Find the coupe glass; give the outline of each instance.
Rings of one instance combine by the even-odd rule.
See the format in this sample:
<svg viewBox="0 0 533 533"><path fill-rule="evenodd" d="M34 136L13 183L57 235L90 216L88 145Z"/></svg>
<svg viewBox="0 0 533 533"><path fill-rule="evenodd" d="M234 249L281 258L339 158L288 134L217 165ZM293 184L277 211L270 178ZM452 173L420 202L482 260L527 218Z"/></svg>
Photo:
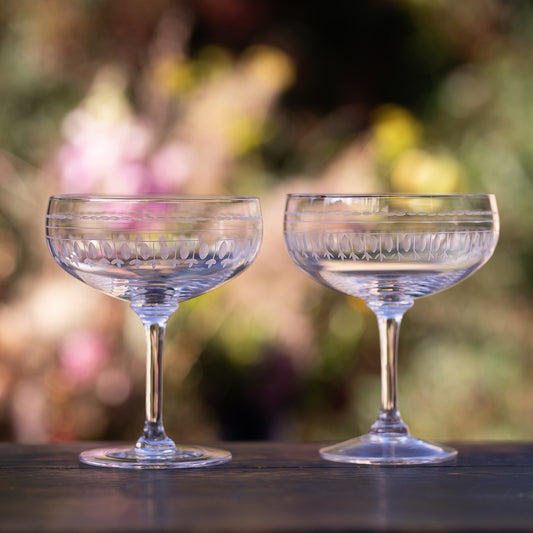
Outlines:
<svg viewBox="0 0 533 533"><path fill-rule="evenodd" d="M232 455L225 450L196 446L177 446L165 433L162 418L162 362L164 333L168 319L181 303L216 288L248 267L257 255L262 237L262 221L259 200L255 198L228 196L195 197L135 196L82 196L65 195L50 197L47 216L46 235L49 249L56 262L71 275L101 292L128 302L140 318L145 329L147 349L146 396L146 419L142 435L134 445L85 451L80 454L80 461L89 465L125 468L181 468L207 466L229 461Z"/></svg>
<svg viewBox="0 0 533 533"><path fill-rule="evenodd" d="M377 317L379 330L381 363L381 403L379 415L368 434L321 449L320 456L333 461L366 464L412 464L435 463L453 459L457 453L454 449L422 440L410 435L407 427L401 419L397 403L397 354L399 327L404 313L413 305L414 299L438 292L458 283L479 269L490 257L495 249L499 232L499 221L495 197L489 194L421 195L318 195L294 194L287 197L284 225L285 241L291 258L299 268L322 284L351 296L362 298Z"/></svg>

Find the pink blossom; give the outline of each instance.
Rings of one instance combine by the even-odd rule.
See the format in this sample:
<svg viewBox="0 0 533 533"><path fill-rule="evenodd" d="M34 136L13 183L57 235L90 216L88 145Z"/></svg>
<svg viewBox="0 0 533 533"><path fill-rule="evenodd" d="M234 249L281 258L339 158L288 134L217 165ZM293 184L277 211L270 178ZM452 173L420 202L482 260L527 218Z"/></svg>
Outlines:
<svg viewBox="0 0 533 533"><path fill-rule="evenodd" d="M61 367L71 382L79 384L85 383L93 379L102 368L109 358L109 348L104 338L100 335L92 331L86 330L73 333L66 338L61 347L59 356Z"/></svg>
<svg viewBox="0 0 533 533"><path fill-rule="evenodd" d="M191 158L190 153L185 145L177 142L172 142L159 149L152 157L150 163L153 179L153 184L156 190L152 192L171 192L183 184L186 180L189 174L191 166Z"/></svg>
<svg viewBox="0 0 533 533"><path fill-rule="evenodd" d="M171 142L154 151L154 132L138 118L130 116L112 119L93 116L88 110L79 109L69 113L64 122L65 142L58 151L58 162L62 191L81 194L98 193L121 194L174 193L179 190L189 171L189 161L187 149L177 142Z"/></svg>

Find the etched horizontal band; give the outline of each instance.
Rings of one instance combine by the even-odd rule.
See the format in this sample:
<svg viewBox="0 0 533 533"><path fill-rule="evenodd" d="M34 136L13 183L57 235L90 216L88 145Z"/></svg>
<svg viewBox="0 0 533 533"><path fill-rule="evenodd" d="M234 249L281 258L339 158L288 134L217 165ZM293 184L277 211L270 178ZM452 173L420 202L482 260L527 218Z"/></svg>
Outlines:
<svg viewBox="0 0 533 533"><path fill-rule="evenodd" d="M134 216L118 214L93 215L87 214L85 215L69 213L52 213L46 215L47 219L66 220L72 219L73 220L118 221L130 221L134 222L151 220L174 221L180 221L187 222L198 221L202 222L207 221L230 220L248 221L261 220L262 216L252 215L248 216L228 215L222 215L210 217L202 217L196 216L192 217L184 216L163 216L150 213L142 216Z"/></svg>
<svg viewBox="0 0 533 533"><path fill-rule="evenodd" d="M377 216L400 217L412 216L445 217L478 216L482 216L493 217L497 215L497 212L491 211L481 211L477 210L473 211L462 210L454 211L430 212L402 211L394 212L384 211L331 211L327 210L321 211L308 210L304 211L285 211L285 216L300 216L304 215L323 216L333 217L336 216Z"/></svg>

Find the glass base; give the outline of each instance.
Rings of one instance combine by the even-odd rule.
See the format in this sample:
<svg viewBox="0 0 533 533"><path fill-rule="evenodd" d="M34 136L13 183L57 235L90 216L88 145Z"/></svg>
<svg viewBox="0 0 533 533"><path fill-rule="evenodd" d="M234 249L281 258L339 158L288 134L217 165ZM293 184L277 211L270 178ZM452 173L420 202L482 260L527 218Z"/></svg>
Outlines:
<svg viewBox="0 0 533 533"><path fill-rule="evenodd" d="M121 447L101 448L84 451L79 456L79 461L90 466L130 469L168 469L205 467L225 463L232 459L231 453L225 450L201 446L179 446L174 450L157 453L151 453L140 451L131 445Z"/></svg>
<svg viewBox="0 0 533 533"><path fill-rule="evenodd" d="M321 457L327 460L346 463L373 465L410 465L440 463L453 460L458 456L455 449L419 439L410 435L370 434L365 435L336 444L322 448L319 451Z"/></svg>

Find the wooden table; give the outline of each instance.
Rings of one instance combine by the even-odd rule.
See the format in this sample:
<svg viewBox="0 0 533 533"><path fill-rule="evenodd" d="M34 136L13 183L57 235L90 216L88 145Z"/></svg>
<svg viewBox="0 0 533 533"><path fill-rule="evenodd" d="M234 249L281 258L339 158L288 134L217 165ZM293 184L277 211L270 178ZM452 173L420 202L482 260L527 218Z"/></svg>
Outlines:
<svg viewBox="0 0 533 533"><path fill-rule="evenodd" d="M325 462L318 457L316 443L226 443L222 445L233 452L233 461L228 464L202 469L163 471L159 470L127 471L86 467L78 464L77 453L95 444L81 443L46 445L0 444L0 531L129 531L351 531L355 530L448 531L533 530L533 443L456 444L460 455L456 464L443 466L397 467L354 466Z"/></svg>

